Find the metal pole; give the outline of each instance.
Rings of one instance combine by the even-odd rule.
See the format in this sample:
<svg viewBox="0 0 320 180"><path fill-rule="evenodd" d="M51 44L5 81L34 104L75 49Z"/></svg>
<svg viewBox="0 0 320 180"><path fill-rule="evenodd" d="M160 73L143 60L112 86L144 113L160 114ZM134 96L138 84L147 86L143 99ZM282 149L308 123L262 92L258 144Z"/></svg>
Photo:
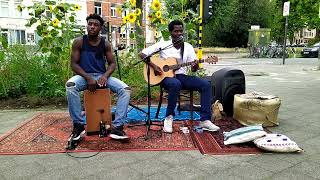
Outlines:
<svg viewBox="0 0 320 180"><path fill-rule="evenodd" d="M200 0L199 15L200 16L199 23L199 33L198 46L198 50L197 54L199 62L201 59L202 61L202 38L203 22L203 0ZM199 63L199 67L201 68L202 66L203 65Z"/></svg>
<svg viewBox="0 0 320 180"><path fill-rule="evenodd" d="M316 70L320 70L320 49L319 47L318 54L318 69ZM319 9L320 9L320 8L319 7Z"/></svg>
<svg viewBox="0 0 320 180"><path fill-rule="evenodd" d="M283 54L283 66L285 63L285 59L286 53L285 52L286 48L287 36L288 20L288 16L286 16L285 25L285 32L284 39Z"/></svg>

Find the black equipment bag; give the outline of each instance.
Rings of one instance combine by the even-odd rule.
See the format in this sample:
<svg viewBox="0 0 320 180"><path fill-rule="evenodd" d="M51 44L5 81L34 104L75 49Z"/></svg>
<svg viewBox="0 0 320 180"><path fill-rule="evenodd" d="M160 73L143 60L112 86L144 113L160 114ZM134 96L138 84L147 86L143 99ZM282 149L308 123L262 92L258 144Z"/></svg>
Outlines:
<svg viewBox="0 0 320 180"><path fill-rule="evenodd" d="M241 70L229 67L218 70L211 75L212 94L215 99L213 100L218 100L222 103L224 111L228 116L233 116L233 109L234 95L237 94L245 94L245 78L244 74Z"/></svg>

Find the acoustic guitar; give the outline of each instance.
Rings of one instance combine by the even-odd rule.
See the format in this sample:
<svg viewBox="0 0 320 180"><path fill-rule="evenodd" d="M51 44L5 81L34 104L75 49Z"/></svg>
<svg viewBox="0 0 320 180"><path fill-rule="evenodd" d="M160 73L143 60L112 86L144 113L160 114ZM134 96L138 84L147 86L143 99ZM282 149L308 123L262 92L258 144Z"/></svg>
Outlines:
<svg viewBox="0 0 320 180"><path fill-rule="evenodd" d="M196 62L197 63L201 63L205 62L210 63L216 63L218 60L219 59L215 56L211 56L203 60L196 60L192 62L189 62L178 64L176 58L172 58L162 59L157 57L153 57L149 60L153 63L161 68L163 72L161 75L156 75L153 68L150 65L150 85L156 85L160 83L165 77L173 77L175 76L174 71L182 67L189 66ZM148 65L146 63L144 66L144 78L147 82L148 81L147 72Z"/></svg>

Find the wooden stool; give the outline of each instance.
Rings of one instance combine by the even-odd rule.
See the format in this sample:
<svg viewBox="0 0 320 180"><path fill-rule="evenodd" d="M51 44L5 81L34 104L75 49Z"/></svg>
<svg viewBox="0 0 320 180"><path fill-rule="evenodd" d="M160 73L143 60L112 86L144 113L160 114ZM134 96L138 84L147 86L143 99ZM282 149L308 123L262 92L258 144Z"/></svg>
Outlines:
<svg viewBox="0 0 320 180"><path fill-rule="evenodd" d="M106 124L106 128L111 127L112 116L111 113L111 106L110 89L97 89L95 93L90 92L89 90L85 90L84 93L84 103L86 115L86 120L87 126L86 124L87 135L98 134L100 130L100 123L101 119Z"/></svg>

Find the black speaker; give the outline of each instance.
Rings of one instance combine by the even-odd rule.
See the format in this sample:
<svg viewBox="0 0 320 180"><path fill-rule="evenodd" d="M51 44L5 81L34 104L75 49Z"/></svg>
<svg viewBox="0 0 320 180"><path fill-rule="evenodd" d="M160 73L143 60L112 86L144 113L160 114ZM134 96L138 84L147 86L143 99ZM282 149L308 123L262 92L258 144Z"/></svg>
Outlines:
<svg viewBox="0 0 320 180"><path fill-rule="evenodd" d="M245 94L245 78L244 74L241 70L229 67L228 68L224 68L217 71L213 73L211 77L212 93L215 100L219 100L222 104L224 109L224 112L229 116L233 116L233 109L234 95L237 94Z"/></svg>

